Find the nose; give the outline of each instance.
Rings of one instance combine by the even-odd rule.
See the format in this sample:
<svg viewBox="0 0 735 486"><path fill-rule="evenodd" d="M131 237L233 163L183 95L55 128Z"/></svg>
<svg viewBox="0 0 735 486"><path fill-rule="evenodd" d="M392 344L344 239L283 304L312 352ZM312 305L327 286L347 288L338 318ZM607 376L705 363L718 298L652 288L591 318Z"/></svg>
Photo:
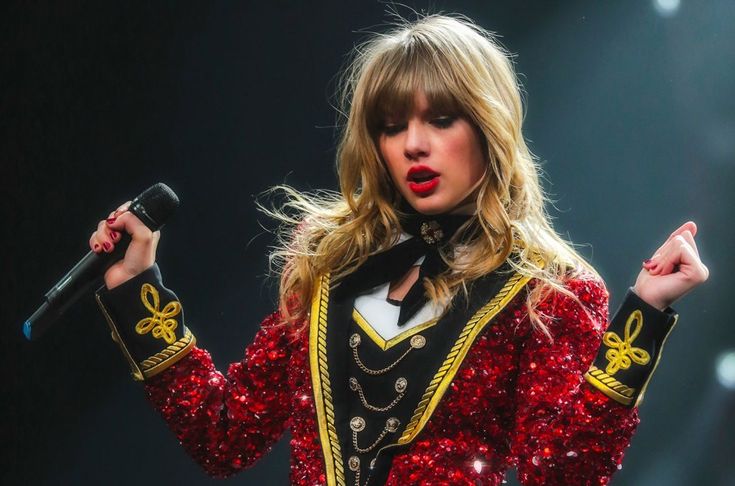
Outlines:
<svg viewBox="0 0 735 486"><path fill-rule="evenodd" d="M406 135L404 143L404 154L407 159L413 161L418 160L428 155L430 151L430 145L427 131L420 120L410 120L407 125L406 131Z"/></svg>

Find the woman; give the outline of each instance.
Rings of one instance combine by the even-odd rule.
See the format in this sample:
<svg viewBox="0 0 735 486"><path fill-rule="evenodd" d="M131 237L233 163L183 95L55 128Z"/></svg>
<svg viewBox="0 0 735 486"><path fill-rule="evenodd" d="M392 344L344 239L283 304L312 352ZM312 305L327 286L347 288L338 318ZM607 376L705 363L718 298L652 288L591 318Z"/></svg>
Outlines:
<svg viewBox="0 0 735 486"><path fill-rule="evenodd" d="M486 31L465 20L431 15L363 44L345 76L345 122L338 153L340 194L307 196L288 189L287 209L298 209L296 218L278 210L271 214L294 225L273 257L281 268L280 309L266 319L242 362L231 365L225 378L184 325L181 304L163 284L154 258L158 238L123 206L101 223L89 242L94 251L112 251L123 230L133 237L124 259L109 269L97 299L137 379L145 381L147 394L189 453L216 477L231 474L254 463L289 427L292 435L292 484L500 484L508 467L517 467L522 484L605 484L616 469L638 422L636 410L676 316L666 307L709 275L694 244L695 224L686 222L648 261L607 332L607 293L599 276L549 225L535 164L521 133L523 111L517 80L507 55Z"/></svg>

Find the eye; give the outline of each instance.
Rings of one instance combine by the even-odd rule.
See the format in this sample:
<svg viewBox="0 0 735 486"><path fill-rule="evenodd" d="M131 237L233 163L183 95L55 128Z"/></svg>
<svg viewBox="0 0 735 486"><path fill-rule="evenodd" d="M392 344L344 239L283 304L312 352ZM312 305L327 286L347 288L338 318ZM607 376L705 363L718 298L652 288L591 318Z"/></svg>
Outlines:
<svg viewBox="0 0 735 486"><path fill-rule="evenodd" d="M404 130L406 126L405 123L385 123L382 127L381 131L384 135L389 136L395 135L399 133Z"/></svg>
<svg viewBox="0 0 735 486"><path fill-rule="evenodd" d="M431 119L431 124L438 128L442 129L451 127L456 120L458 116L439 116Z"/></svg>

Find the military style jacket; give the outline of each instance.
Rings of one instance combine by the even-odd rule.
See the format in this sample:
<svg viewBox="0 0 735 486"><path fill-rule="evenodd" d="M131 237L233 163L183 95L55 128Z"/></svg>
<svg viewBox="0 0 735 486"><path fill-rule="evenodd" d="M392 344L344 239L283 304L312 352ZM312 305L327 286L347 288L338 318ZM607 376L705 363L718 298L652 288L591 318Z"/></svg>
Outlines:
<svg viewBox="0 0 735 486"><path fill-rule="evenodd" d="M96 296L135 378L145 381L146 394L187 451L212 476L228 476L255 463L288 428L291 433L291 483L295 485L500 485L508 468L515 467L523 485L602 485L617 471L638 422L637 408L676 317L673 311L659 312L630 292L608 328L608 295L602 281L587 274L566 281L570 295L555 293L535 309L547 325L548 335L532 325L525 307L527 292L537 283L504 267L476 283L443 316L411 328L387 341L353 307L355 295L346 295L324 275L312 300L309 321L300 326L283 325L278 312L267 317L241 359L221 374L184 323L183 308L173 292L164 287L156 265L113 290L101 289Z"/></svg>

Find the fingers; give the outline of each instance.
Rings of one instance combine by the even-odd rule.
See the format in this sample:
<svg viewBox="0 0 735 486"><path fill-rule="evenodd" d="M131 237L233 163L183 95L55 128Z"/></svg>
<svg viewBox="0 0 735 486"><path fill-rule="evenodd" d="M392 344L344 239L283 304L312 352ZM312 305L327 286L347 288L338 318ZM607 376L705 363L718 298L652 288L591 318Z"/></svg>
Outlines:
<svg viewBox="0 0 735 486"><path fill-rule="evenodd" d="M673 232L667 239L665 243L656 250L651 258L644 261L642 267L649 271L653 270L661 260L662 256L671 245L676 243L673 241L678 237L683 237L692 247L698 256L698 249L694 240L694 237L697 233L698 229L696 224L692 221L687 221Z"/></svg>
<svg viewBox="0 0 735 486"><path fill-rule="evenodd" d="M655 256L662 252L665 246L671 242L675 237L682 234L687 231L693 236L697 234L697 228L696 224L692 221L688 221L671 233L671 234L664 243L654 252L654 256Z"/></svg>
<svg viewBox="0 0 735 486"><path fill-rule="evenodd" d="M108 223L105 221L100 221L98 224L97 230L91 235L89 243L92 250L96 253L100 253L104 252L108 253L114 250L115 244L119 242L122 236L120 232L108 227Z"/></svg>
<svg viewBox="0 0 735 486"><path fill-rule="evenodd" d="M133 239L144 242L152 242L154 237L151 231L134 215L128 211L130 200L111 212L107 219L99 222L96 230L91 236L89 242L90 248L96 253L100 253L104 252L109 253L113 251L116 243L120 241L123 233L130 234Z"/></svg>
<svg viewBox="0 0 735 486"><path fill-rule="evenodd" d="M651 275L667 275L673 272L677 268L687 277L698 283L705 281L708 277L709 271L701 261L692 235L687 229L684 233L676 235L673 239L666 244L661 253L654 257L647 269Z"/></svg>

